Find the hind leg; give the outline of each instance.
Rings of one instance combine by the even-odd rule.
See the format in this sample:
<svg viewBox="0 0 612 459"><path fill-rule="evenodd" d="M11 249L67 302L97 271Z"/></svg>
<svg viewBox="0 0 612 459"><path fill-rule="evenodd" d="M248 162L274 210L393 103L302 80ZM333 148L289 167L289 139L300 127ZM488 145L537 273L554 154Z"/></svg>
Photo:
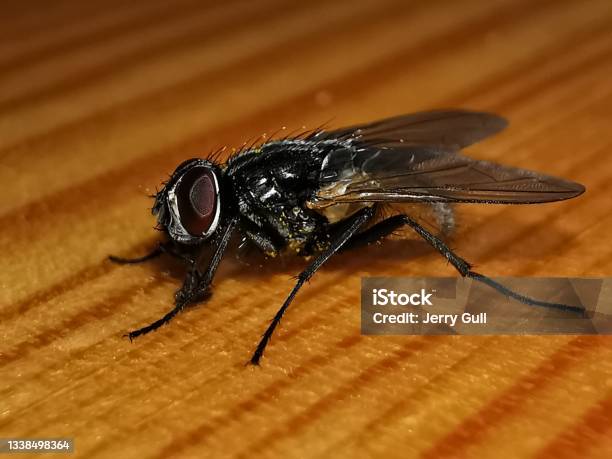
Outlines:
<svg viewBox="0 0 612 459"><path fill-rule="evenodd" d="M413 230L448 260L455 269L463 276L485 284L502 294L528 305L546 307L562 310L576 312L584 314L584 309L576 306L547 302L531 298L511 290L503 285L486 276L471 270L471 265L452 251L443 241L431 233L407 215L401 214L390 218L395 218L394 222L402 221L404 225L410 226Z"/></svg>
<svg viewBox="0 0 612 459"><path fill-rule="evenodd" d="M575 312L584 313L583 309L578 307L564 304L547 302L534 299L513 291L488 277L471 270L471 265L452 251L443 241L428 231L407 215L403 214L399 214L388 218L380 222L361 233L356 235L345 245L345 249L358 247L358 246L380 241L397 229L403 226L409 226L420 236L448 260L455 269L464 277L470 278L485 284L506 296L513 298L522 303L533 306L539 306Z"/></svg>
<svg viewBox="0 0 612 459"><path fill-rule="evenodd" d="M381 241L398 229L406 225L405 223L403 215L395 215L379 222L360 233L353 236L345 245L341 250L344 251L361 247L374 243L377 243Z"/></svg>

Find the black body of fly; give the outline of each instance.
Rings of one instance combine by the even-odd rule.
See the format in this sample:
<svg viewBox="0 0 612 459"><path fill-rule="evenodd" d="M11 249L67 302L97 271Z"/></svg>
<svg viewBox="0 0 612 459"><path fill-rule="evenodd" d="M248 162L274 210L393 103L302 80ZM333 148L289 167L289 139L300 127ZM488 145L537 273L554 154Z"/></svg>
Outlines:
<svg viewBox="0 0 612 459"><path fill-rule="evenodd" d="M174 308L159 320L128 334L131 339L150 332L167 323L187 306L204 299L232 235L237 232L271 258L286 251L312 258L265 332L250 361L257 365L279 321L303 284L336 252L366 243L381 240L401 227L408 226L444 256L461 275L485 283L500 292L526 304L583 312L577 307L540 301L521 295L472 270L470 264L458 256L439 238L406 214L397 214L376 222L377 207L385 203L418 202L439 206L457 202L530 204L570 199L585 191L580 184L530 171L472 159L459 154L461 149L501 130L507 125L504 119L492 114L459 110L415 113L333 131L318 130L298 137L271 141L240 151L222 165L211 159L190 159L180 164L156 196L152 211L168 238L149 254L138 259L110 258L117 263L138 263L165 253L181 258L188 266L186 278L176 296ZM209 261L203 260L204 250L213 247Z"/></svg>

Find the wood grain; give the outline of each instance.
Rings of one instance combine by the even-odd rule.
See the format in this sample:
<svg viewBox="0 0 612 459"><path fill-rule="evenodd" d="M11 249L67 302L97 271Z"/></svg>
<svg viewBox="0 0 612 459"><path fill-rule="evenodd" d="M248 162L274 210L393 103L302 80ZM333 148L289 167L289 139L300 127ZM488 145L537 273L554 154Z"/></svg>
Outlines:
<svg viewBox="0 0 612 459"><path fill-rule="evenodd" d="M281 128L336 126L429 108L456 106L499 112L512 121L508 131L470 149L471 156L544 171L585 183L588 192L576 200L541 206L459 206L459 227L452 246L489 275L560 276L612 276L611 236L612 6L609 0L462 0L256 1L55 1L5 1L0 32L0 250L3 262L0 271L0 437L74 437L77 457L334 457L538 457L610 457L612 453L612 340L606 337L367 337L359 333L359 278L370 275L456 275L442 259L414 238L341 255L329 263L300 294L272 342L260 368L244 365L303 264L299 259L248 267L229 256L221 266L210 302L181 314L172 324L131 344L120 336L127 330L149 323L167 311L181 279L181 268L166 259L139 266L114 266L106 260L107 254L140 255L158 240L147 196L180 161L227 145L231 147Z"/></svg>

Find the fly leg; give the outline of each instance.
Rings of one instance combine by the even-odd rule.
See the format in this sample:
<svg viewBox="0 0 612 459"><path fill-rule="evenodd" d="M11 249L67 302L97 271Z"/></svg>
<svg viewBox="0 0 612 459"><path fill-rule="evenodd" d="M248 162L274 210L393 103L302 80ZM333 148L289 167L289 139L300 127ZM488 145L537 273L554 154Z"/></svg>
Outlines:
<svg viewBox="0 0 612 459"><path fill-rule="evenodd" d="M119 264L137 264L156 258L165 253L184 261L189 265L193 265L195 260L179 252L169 243L160 242L151 252L141 257L133 258L125 258L109 255L108 257L110 261Z"/></svg>
<svg viewBox="0 0 612 459"><path fill-rule="evenodd" d="M400 228L406 225L405 218L403 214L392 216L380 221L364 231L353 236L341 250L343 251L353 249L380 242ZM436 219L441 228L443 234L449 234L452 230L454 226L454 219L452 207L445 203L432 203L432 207L436 215Z"/></svg>
<svg viewBox="0 0 612 459"><path fill-rule="evenodd" d="M281 247L277 246L273 240L262 231L256 231L247 229L245 230L246 238L250 241L263 253L269 256L273 256L278 253Z"/></svg>
<svg viewBox="0 0 612 459"><path fill-rule="evenodd" d="M405 225L409 226L420 236L447 259L462 276L470 278L485 284L503 294L527 305L547 307L567 311L578 312L583 315L586 311L580 307L556 303L547 302L534 299L515 292L488 277L471 270L471 266L468 262L457 255L441 240L428 231L407 215L397 215L387 220L395 218L401 219Z"/></svg>
<svg viewBox="0 0 612 459"><path fill-rule="evenodd" d="M113 255L109 255L108 257L110 261L119 264L137 264L156 258L166 252L165 245L164 243L159 243L151 252L141 257L133 258L126 258L118 257Z"/></svg>
<svg viewBox="0 0 612 459"><path fill-rule="evenodd" d="M373 208L365 208L353 216L335 239L331 243L327 249L322 253L302 272L297 277L297 282L283 304L274 317L272 321L263 335L250 361L251 364L258 365L266 347L275 329L289 306L304 283L310 279L318 269L342 247L374 214Z"/></svg>
<svg viewBox="0 0 612 459"><path fill-rule="evenodd" d="M390 217L376 224L362 233L356 235L345 245L344 249L352 248L380 241L404 225L409 226L420 236L443 255L463 277L467 277L483 283L487 285L501 293L527 305L549 307L569 311L584 313L582 308L563 304L540 301L520 294L511 290L488 277L471 270L471 266L468 262L457 255L440 239L428 231L408 216L403 214L399 214Z"/></svg>
<svg viewBox="0 0 612 459"><path fill-rule="evenodd" d="M364 231L356 234L343 246L341 250L344 251L362 247L374 243L380 242L386 237L392 234L396 230L405 225L404 219L402 215L395 215L377 223Z"/></svg>
<svg viewBox="0 0 612 459"><path fill-rule="evenodd" d="M233 218L222 228L216 249L205 272L201 275L195 267L191 270L186 279L183 286L179 292L185 292L177 297L175 307L160 319L142 328L132 331L127 334L130 340L153 331L169 322L190 303L204 296L210 285L233 233L237 223L237 218Z"/></svg>

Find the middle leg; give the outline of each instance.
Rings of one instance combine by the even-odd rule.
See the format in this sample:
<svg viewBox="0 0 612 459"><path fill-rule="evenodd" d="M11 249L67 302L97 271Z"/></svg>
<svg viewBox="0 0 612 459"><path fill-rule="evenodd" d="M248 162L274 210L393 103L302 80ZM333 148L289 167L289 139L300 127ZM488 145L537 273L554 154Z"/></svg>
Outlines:
<svg viewBox="0 0 612 459"><path fill-rule="evenodd" d="M331 243L329 247L322 253L301 273L297 277L297 282L282 306L278 311L262 337L250 361L251 364L258 365L265 349L275 329L279 323L285 312L304 283L311 278L314 273L346 243L365 223L371 219L374 213L373 208L365 208L353 216L347 226L341 232Z"/></svg>

